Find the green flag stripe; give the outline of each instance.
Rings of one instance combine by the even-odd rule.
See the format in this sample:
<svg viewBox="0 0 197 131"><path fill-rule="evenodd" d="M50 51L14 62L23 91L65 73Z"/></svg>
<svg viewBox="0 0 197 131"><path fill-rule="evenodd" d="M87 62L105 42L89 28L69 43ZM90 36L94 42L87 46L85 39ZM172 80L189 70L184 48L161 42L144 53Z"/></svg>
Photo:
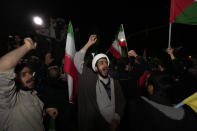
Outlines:
<svg viewBox="0 0 197 131"><path fill-rule="evenodd" d="M178 23L189 24L197 25L197 2L193 2L193 3L183 10L183 12L177 16L174 22Z"/></svg>
<svg viewBox="0 0 197 131"><path fill-rule="evenodd" d="M121 46L121 49L122 57L127 57L127 52L126 54L127 51L126 46Z"/></svg>
<svg viewBox="0 0 197 131"><path fill-rule="evenodd" d="M123 32L124 30L123 31L123 26L121 25L118 31L115 36L115 40L118 40L118 36L119 32Z"/></svg>
<svg viewBox="0 0 197 131"><path fill-rule="evenodd" d="M71 21L69 21L68 32L68 36L70 33L70 36L74 39L73 27Z"/></svg>
<svg viewBox="0 0 197 131"><path fill-rule="evenodd" d="M119 32L123 32L123 28L122 23L119 30Z"/></svg>

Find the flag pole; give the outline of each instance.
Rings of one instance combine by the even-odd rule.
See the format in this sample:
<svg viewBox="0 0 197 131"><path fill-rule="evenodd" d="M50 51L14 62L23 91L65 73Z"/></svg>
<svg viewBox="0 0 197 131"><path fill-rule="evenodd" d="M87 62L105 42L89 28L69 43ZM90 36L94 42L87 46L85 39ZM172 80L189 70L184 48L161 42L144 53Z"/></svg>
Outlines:
<svg viewBox="0 0 197 131"><path fill-rule="evenodd" d="M170 13L170 17L169 30L169 35L168 48L171 48L171 37L172 23L173 21L171 19L171 15L175 16L174 15L175 11L174 13L174 8L175 10L174 3L176 1L172 0L171 1ZM172 10L172 15L171 13ZM173 3L172 4L172 2L173 2Z"/></svg>
<svg viewBox="0 0 197 131"><path fill-rule="evenodd" d="M183 102L181 102L177 104L173 107L175 108L179 108L181 107L186 103Z"/></svg>
<svg viewBox="0 0 197 131"><path fill-rule="evenodd" d="M109 49L108 49L105 54L107 54L109 51Z"/></svg>
<svg viewBox="0 0 197 131"><path fill-rule="evenodd" d="M172 23L169 23L169 35L168 48L171 48L171 35Z"/></svg>
<svg viewBox="0 0 197 131"><path fill-rule="evenodd" d="M127 53L128 55L128 50L127 41L125 40L126 41L126 45ZM124 29L123 24L121 24L124 32L125 33ZM126 36L125 34L125 38L126 40Z"/></svg>

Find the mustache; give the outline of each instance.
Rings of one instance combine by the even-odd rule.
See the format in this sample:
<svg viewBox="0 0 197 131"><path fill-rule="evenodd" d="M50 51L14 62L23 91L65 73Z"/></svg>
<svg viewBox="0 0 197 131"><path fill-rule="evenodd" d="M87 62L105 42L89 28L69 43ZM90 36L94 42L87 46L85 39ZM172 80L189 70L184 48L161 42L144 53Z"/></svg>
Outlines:
<svg viewBox="0 0 197 131"><path fill-rule="evenodd" d="M34 82L34 78L33 77L29 79L26 81L27 84L33 82Z"/></svg>
<svg viewBox="0 0 197 131"><path fill-rule="evenodd" d="M103 70L109 70L109 67L104 67Z"/></svg>

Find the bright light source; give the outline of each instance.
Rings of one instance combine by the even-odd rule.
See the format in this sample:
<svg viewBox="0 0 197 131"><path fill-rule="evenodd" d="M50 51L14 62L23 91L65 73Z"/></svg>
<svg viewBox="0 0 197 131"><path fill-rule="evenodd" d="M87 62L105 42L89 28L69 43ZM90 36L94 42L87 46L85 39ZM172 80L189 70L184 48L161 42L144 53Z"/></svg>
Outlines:
<svg viewBox="0 0 197 131"><path fill-rule="evenodd" d="M43 24L43 20L39 17L37 16L33 18L34 23L38 25L42 25Z"/></svg>
<svg viewBox="0 0 197 131"><path fill-rule="evenodd" d="M119 40L122 42L126 40L123 38Z"/></svg>
<svg viewBox="0 0 197 131"><path fill-rule="evenodd" d="M188 56L189 59L192 59L192 56Z"/></svg>

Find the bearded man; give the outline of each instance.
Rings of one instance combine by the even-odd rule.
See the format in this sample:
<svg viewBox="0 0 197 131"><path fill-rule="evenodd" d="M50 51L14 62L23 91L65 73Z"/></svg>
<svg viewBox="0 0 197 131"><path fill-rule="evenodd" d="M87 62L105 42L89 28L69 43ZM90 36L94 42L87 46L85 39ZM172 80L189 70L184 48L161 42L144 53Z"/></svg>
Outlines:
<svg viewBox="0 0 197 131"><path fill-rule="evenodd" d="M20 64L18 64L22 57L31 50L36 48L36 43L31 40L33 39L29 38L25 38L24 41L24 45L21 46L15 49L3 56L0 60L0 117L1 115L0 124L0 130L3 131L44 131L43 121L43 104L40 100L37 95L37 93L34 89L35 84L34 80L34 76L30 66L29 65L24 63Z"/></svg>
<svg viewBox="0 0 197 131"><path fill-rule="evenodd" d="M124 110L125 100L122 93L119 83L108 75L110 62L108 58L105 54L98 54L93 58L92 63L92 70L84 64L84 59L86 52L90 46L94 44L97 39L96 35L91 35L86 45L79 51L75 54L74 61L76 67L79 73L78 80L79 81L78 85L78 110L79 130L84 131L109 131L117 129Z"/></svg>

